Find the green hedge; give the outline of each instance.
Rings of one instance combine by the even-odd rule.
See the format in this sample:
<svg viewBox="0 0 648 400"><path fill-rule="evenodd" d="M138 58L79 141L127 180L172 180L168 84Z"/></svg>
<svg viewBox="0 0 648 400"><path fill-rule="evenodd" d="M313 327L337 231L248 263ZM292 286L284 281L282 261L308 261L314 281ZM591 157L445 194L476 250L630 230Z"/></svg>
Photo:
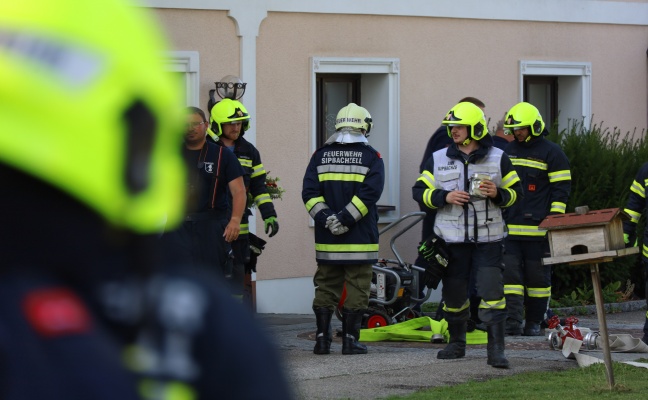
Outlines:
<svg viewBox="0 0 648 400"><path fill-rule="evenodd" d="M625 208L630 186L640 166L648 160L648 141L645 137L645 129L623 134L616 128L601 128L603 124L586 127L582 122L570 123L569 128L560 130L554 126L547 138L561 146L570 161L572 180L572 191L567 207L567 213L574 212L575 207L587 205L592 210L620 207ZM602 287L620 280L623 290L628 279L635 284L635 294L640 297L644 297L643 273L639 256L617 258L614 262L599 264ZM588 266L554 265L553 270L552 297L558 299L566 295L570 295L576 288L591 285L591 276ZM638 232L643 232L645 224L645 215L639 221Z"/></svg>

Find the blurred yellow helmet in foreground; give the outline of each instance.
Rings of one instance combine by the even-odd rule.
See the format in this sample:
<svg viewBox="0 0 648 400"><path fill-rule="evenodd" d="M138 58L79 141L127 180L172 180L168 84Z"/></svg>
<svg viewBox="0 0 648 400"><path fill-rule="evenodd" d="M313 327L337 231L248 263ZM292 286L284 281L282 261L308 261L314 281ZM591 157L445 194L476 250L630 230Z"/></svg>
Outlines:
<svg viewBox="0 0 648 400"><path fill-rule="evenodd" d="M170 73L164 71L161 61L165 47L159 30L143 10L121 0L19 0L0 2L0 162L52 185L96 211L112 224L142 233L157 232L165 219L172 225L179 221L184 209L185 175L181 157L183 110L179 88Z"/></svg>

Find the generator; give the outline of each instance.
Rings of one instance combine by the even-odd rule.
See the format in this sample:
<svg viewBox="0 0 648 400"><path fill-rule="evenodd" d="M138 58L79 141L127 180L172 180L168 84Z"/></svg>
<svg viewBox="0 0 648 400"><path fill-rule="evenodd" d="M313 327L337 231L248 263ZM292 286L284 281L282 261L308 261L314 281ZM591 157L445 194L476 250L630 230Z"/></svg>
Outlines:
<svg viewBox="0 0 648 400"><path fill-rule="evenodd" d="M418 304L427 301L432 291L428 289L424 295L419 295L419 282L425 270L410 263L405 262L400 255L396 246L397 239L425 218L425 212L412 212L402 216L397 220L384 227L379 233L381 235L399 225L399 231L394 234L390 241L390 246L394 259L379 259L377 263L372 266L373 271L368 309L364 312L361 329L373 328L390 325L410 319L420 317L420 313L415 308ZM342 311L346 295L346 288L343 293L335 313L338 319L342 321Z"/></svg>

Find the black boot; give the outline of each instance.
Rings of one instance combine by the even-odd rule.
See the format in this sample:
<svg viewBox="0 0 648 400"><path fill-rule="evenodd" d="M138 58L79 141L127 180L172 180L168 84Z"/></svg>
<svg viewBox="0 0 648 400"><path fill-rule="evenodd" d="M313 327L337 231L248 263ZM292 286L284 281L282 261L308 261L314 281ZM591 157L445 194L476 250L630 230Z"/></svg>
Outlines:
<svg viewBox="0 0 648 400"><path fill-rule="evenodd" d="M504 344L505 326L505 321L502 321L494 325L488 326L487 331L488 342L487 347L487 364L497 368L509 368L509 363L504 354L505 342Z"/></svg>
<svg viewBox="0 0 648 400"><path fill-rule="evenodd" d="M330 354L330 347L332 340L332 332L331 325L332 311L327 308L322 307L318 308L313 308L316 316L317 329L316 336L316 343L313 352L316 354Z"/></svg>
<svg viewBox="0 0 648 400"><path fill-rule="evenodd" d="M543 336L542 329L541 331L540 321L533 321L527 320L525 323L524 329L523 336Z"/></svg>
<svg viewBox="0 0 648 400"><path fill-rule="evenodd" d="M442 350L438 352L437 357L439 359L453 359L462 358L465 356L467 323L465 320L460 322L453 322L448 324L448 330L450 335L449 344Z"/></svg>
<svg viewBox="0 0 648 400"><path fill-rule="evenodd" d="M505 334L507 335L514 336L518 336L522 335L523 332L522 323L512 318L507 318L506 322L505 323Z"/></svg>
<svg viewBox="0 0 648 400"><path fill-rule="evenodd" d="M343 319L342 323L343 331L343 345L342 352L344 355L363 354L367 354L367 347L364 345L358 342L363 315L362 311L345 310L343 312Z"/></svg>

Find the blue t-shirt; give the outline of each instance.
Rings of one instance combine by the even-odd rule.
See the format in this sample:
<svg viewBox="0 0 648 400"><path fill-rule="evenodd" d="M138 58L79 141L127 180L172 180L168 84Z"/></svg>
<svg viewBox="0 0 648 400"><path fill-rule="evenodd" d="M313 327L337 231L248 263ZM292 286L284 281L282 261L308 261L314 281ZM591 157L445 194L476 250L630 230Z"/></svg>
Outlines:
<svg viewBox="0 0 648 400"><path fill-rule="evenodd" d="M243 176L244 172L237 158L232 151L211 142L206 142L201 150L190 150L185 147L182 152L188 169L187 208L188 213L200 212L212 209L220 211L226 211L230 209L228 183L237 178Z"/></svg>

